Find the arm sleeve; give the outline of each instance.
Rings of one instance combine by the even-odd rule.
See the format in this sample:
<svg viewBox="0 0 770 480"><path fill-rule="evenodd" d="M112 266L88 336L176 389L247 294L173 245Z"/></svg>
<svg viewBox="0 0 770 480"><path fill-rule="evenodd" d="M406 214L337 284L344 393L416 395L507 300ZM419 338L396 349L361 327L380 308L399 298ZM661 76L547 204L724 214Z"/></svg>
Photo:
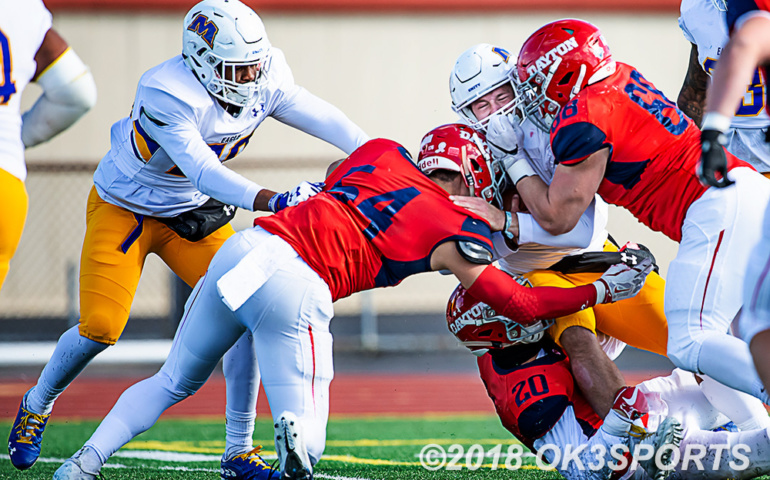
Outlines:
<svg viewBox="0 0 770 480"><path fill-rule="evenodd" d="M148 110L147 105L140 106L139 120L142 127L162 148L199 191L224 203L237 206L251 211L257 193L264 188L224 166L203 139L194 120L194 110L165 92L158 92L152 103L152 111Z"/></svg>
<svg viewBox="0 0 770 480"><path fill-rule="evenodd" d="M22 140L25 147L31 147L49 140L72 125L94 106L96 102L96 85L89 69L71 48L67 48L61 55L44 70L36 81L43 89L43 93L29 110L22 115Z"/></svg>
<svg viewBox="0 0 770 480"><path fill-rule="evenodd" d="M591 123L583 121L572 123L559 127L557 131L552 133L551 140L553 153L557 164L571 165L575 165L580 163L596 152L606 147L610 146L607 140L606 134L598 127Z"/></svg>
<svg viewBox="0 0 770 480"><path fill-rule="evenodd" d="M508 275L490 264L479 276L468 290L469 294L492 307L495 311L508 318L524 325L528 325L538 320L560 317L594 306L597 300L597 288L590 284L572 288L542 287L529 288L520 285Z"/></svg>
<svg viewBox="0 0 770 480"><path fill-rule="evenodd" d="M281 103L272 114L274 118L281 122L307 133L336 146L347 154L351 153L370 139L364 131L354 123L338 108L323 100L301 87L294 85L290 90L286 92Z"/></svg>
<svg viewBox="0 0 770 480"><path fill-rule="evenodd" d="M580 217L576 226L570 231L564 234L558 235L552 235L543 229L530 214L518 212L519 232L518 243L521 245L528 243L534 243L547 246L558 247L570 247L585 248L589 246L593 237L594 231L594 224L596 201L594 200Z"/></svg>

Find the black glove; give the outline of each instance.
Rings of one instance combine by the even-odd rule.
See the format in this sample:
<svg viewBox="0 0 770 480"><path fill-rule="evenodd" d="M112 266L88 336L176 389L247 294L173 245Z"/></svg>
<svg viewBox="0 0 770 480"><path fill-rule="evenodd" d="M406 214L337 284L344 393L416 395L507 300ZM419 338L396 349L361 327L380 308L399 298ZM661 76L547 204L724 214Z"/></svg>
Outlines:
<svg viewBox="0 0 770 480"><path fill-rule="evenodd" d="M726 141L726 137L721 131L710 129L704 129L701 134L702 155L701 160L698 166L698 175L702 184L706 186L713 186L719 188L723 188L735 183L727 177L727 159L724 147Z"/></svg>

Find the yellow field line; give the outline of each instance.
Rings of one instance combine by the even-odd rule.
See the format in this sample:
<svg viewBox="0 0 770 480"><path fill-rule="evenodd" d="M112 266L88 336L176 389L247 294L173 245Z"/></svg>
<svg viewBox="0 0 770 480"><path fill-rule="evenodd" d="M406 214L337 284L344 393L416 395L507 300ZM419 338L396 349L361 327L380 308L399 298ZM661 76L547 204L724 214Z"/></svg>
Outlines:
<svg viewBox="0 0 770 480"><path fill-rule="evenodd" d="M389 447L412 446L422 446L430 444L449 445L455 444L468 445L476 444L493 445L501 444L506 445L519 444L513 437L504 439L475 439L453 438L405 439L382 440L376 439L336 440L330 440L326 442L326 447ZM222 441L212 441L198 442L176 441L167 442L155 441L133 441L122 448L137 450L177 451L187 453L216 453L222 450L226 444ZM255 442L269 445L272 440L264 440ZM269 454L266 449L264 454Z"/></svg>

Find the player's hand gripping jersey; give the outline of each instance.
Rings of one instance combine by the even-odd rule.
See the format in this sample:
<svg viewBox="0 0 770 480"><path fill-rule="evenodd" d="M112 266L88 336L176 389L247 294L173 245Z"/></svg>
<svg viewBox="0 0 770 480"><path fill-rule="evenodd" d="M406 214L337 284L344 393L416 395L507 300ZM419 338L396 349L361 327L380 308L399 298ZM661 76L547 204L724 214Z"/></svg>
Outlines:
<svg viewBox="0 0 770 480"><path fill-rule="evenodd" d="M491 353L487 353L477 359L481 377L504 427L525 445L534 451L533 443L552 429L560 419L568 406L573 406L576 419L586 436L590 438L603 422L589 405L576 385L570 370L569 359L556 345L552 344L541 350L536 360L522 365L505 368L495 362ZM497 354L504 354L505 350L498 350Z"/></svg>
<svg viewBox="0 0 770 480"><path fill-rule="evenodd" d="M681 228L689 206L703 194L707 187L700 184L695 170L701 155L700 134L698 127L658 90L631 66L617 62L617 72L606 80L587 87L561 109L551 128L551 143L556 162L566 165L578 164L597 151L609 148L609 160L598 192L605 201L626 208L642 223L676 241L681 241ZM747 164L728 153L728 170Z"/></svg>
<svg viewBox="0 0 770 480"><path fill-rule="evenodd" d="M356 292L377 287L395 286L409 275L430 271L430 257L435 248L446 241L465 241L491 256L493 251L490 228L486 223L450 201L448 193L419 170L403 147L389 140L377 139L369 142L357 150L327 178L324 190L309 201L271 216L258 218L254 223L287 241L299 254L328 284L334 301Z"/></svg>

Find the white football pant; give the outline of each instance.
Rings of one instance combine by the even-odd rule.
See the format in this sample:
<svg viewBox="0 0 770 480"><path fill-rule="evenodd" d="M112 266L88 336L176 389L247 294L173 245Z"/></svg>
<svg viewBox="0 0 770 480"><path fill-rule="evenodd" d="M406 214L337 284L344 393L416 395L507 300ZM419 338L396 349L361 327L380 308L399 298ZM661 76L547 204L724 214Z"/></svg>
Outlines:
<svg viewBox="0 0 770 480"><path fill-rule="evenodd" d="M137 435L150 428L167 408L196 392L206 381L224 354L248 329L252 334L261 378L272 412L292 411L302 422L304 440L312 463L319 461L324 449L329 405L329 385L333 377L332 340L328 325L333 315L331 294L327 285L286 243L258 227L240 232L228 239L213 259L206 274L195 287L185 307L185 313L176 333L168 359L157 374L128 388L86 444L95 449L104 460ZM231 311L223 302L217 288L217 280L235 266L248 253L259 252L250 256L253 275L258 276L260 263L266 266L263 270L272 272L258 289L235 311ZM276 240L283 245L275 250Z"/></svg>
<svg viewBox="0 0 770 480"><path fill-rule="evenodd" d="M770 203L770 181L749 168L735 168L729 175L737 184L724 189L710 188L690 206L682 228L683 235L676 258L670 264L667 276L665 296L665 311L669 327L668 356L675 365L686 370L705 374L730 387L756 396L767 403L767 394L762 393L762 385L755 368L746 342L727 334L730 324L743 304L743 289L751 248L761 239L764 210L756 207Z"/></svg>

